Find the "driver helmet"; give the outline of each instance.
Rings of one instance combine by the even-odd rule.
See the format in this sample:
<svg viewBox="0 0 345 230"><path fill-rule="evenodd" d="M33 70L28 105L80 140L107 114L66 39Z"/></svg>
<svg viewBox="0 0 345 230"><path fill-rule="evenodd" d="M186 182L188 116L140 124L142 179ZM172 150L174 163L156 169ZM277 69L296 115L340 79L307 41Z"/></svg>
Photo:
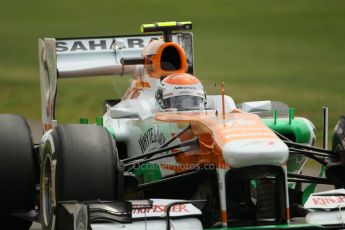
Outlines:
<svg viewBox="0 0 345 230"><path fill-rule="evenodd" d="M159 105L163 110L174 109L178 111L204 110L205 104L205 93L203 89L203 86L199 80L195 76L185 73L179 73L177 74L172 74L166 77L162 80L158 89L156 93L156 99Z"/></svg>

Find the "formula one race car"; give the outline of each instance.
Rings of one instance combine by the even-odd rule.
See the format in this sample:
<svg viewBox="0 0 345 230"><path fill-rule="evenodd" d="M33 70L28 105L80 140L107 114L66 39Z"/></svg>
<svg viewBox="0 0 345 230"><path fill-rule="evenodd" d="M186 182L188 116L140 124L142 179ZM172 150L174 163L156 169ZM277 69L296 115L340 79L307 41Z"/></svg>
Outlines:
<svg viewBox="0 0 345 230"><path fill-rule="evenodd" d="M194 75L193 37L191 32L181 32L192 29L192 22L164 22L142 25L143 35L64 39L45 38L39 41L39 59L40 63L43 136L39 145L33 145L30 128L24 118L6 114L0 115L0 177L3 197L0 221L10 229L29 229L33 221L40 222L44 230L64 229L107 230L120 228L129 229L242 229L266 228L270 229L289 228L342 228L345 203L345 168L344 161L345 137L343 131L345 127L345 116L340 119L334 131L332 149L314 147L315 138L315 127L307 118L295 117L293 109L280 102L264 101L244 102L236 105L231 97L224 94L224 85L220 87L220 95L206 95L203 85ZM96 119L96 124L88 124L87 120L81 119L79 124L59 125L55 117L55 104L58 82L65 78L100 75L133 75L130 87L120 100L105 100L105 113ZM307 158L312 158L323 166L319 177L303 175L302 170ZM313 195L316 184L330 184L335 186L336 190ZM309 183L303 190L301 183ZM325 109L325 124L328 117Z"/></svg>

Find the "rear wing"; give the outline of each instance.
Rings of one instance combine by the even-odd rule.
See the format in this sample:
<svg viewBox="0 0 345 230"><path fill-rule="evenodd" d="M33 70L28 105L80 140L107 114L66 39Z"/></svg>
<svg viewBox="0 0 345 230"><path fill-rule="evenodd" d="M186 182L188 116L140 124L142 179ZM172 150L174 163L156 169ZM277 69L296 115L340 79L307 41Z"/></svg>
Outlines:
<svg viewBox="0 0 345 230"><path fill-rule="evenodd" d="M44 130L46 131L52 128L52 121L55 120L55 101L57 90L58 80L65 78L70 78L90 76L119 75L117 76L128 75L133 75L138 66L132 65L121 65L121 58L133 58L142 56L142 52L151 40L163 40L162 34L146 34L144 35L115 36L101 37L79 38L49 38L39 39L39 57L41 90L41 99L42 121ZM193 34L189 32L172 33L172 41L178 43L184 50L187 57L188 69L188 73L194 74Z"/></svg>

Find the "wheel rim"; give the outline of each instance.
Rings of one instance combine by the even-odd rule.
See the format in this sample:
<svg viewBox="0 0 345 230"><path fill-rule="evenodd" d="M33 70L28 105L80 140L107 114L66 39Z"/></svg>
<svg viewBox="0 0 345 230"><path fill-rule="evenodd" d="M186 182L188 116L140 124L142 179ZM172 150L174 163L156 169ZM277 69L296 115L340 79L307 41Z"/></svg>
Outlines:
<svg viewBox="0 0 345 230"><path fill-rule="evenodd" d="M53 202L52 197L52 193L51 172L51 160L49 155L46 155L43 166L42 185L42 207L43 221L45 226L49 226L51 224L52 214L52 204Z"/></svg>

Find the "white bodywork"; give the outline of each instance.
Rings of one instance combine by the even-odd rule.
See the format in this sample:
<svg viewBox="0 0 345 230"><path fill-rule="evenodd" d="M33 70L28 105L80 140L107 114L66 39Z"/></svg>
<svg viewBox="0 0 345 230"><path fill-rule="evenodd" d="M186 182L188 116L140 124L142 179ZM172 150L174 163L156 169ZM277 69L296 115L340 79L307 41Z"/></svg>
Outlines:
<svg viewBox="0 0 345 230"><path fill-rule="evenodd" d="M247 112L260 111L272 111L272 106L271 101L265 100L267 101L258 101L248 102L244 102L242 106L243 111Z"/></svg>
<svg viewBox="0 0 345 230"><path fill-rule="evenodd" d="M311 210L311 212L307 214L306 219L306 223L325 225L344 225L345 221L345 213L344 209L345 205L345 189L339 189L333 190L323 192L315 193L310 195L307 201L304 205L305 208Z"/></svg>
<svg viewBox="0 0 345 230"><path fill-rule="evenodd" d="M92 224L91 226L93 230L113 230L117 229L130 230L162 230L166 229L166 224L165 220L149 220L145 221L143 220L141 221L136 221L130 224L109 223L103 224ZM198 219L194 218L183 218L181 219L176 219L170 220L171 225L171 229L182 230L202 230L203 228L200 221Z"/></svg>
<svg viewBox="0 0 345 230"><path fill-rule="evenodd" d="M256 140L242 140L232 141L226 144L223 149L223 155L226 162L230 165L234 167L241 167L253 165L260 165L264 164L271 165L280 165L284 164L287 160L289 155L289 150L287 146L281 140L263 139Z"/></svg>

